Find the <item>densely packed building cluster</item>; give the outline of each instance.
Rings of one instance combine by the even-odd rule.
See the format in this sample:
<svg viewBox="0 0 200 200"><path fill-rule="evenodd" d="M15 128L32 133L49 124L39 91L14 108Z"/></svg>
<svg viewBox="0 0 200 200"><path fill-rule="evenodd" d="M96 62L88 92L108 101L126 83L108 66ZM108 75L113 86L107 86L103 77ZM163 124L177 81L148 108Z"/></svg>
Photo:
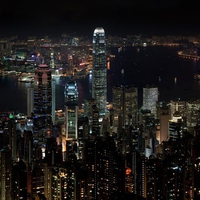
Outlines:
<svg viewBox="0 0 200 200"><path fill-rule="evenodd" d="M144 199L148 200L157 199L198 199L200 187L199 181L200 151L199 147L200 133L200 101L190 102L175 100L168 102L158 102L159 89L154 86L146 86L143 90L143 97L142 108L138 107L138 88L131 85L127 86L119 85L114 86L112 90L113 101L111 106L106 104L106 58L105 33L103 28L96 28L93 35L92 58L92 75L93 79L92 98L84 100L84 111L79 113L78 102L78 85L74 79L69 79L64 88L64 110L60 112L55 112L55 102L56 94L52 71L54 62L50 59L52 66L44 64L41 56L37 55L37 66L34 71L34 81L27 93L27 115L25 116L9 112L0 112L0 178L0 196L1 200L26 199L33 200L40 199L59 200L118 199ZM71 57L62 56L69 62Z"/></svg>

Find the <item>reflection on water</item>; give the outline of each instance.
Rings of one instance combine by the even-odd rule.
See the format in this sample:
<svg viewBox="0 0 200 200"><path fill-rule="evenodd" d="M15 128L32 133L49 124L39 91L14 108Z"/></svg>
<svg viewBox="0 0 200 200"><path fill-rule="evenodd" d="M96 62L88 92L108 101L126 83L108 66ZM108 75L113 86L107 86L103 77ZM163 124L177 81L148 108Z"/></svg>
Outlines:
<svg viewBox="0 0 200 200"><path fill-rule="evenodd" d="M181 100L200 99L200 81L194 81L194 73L200 69L200 61L195 61L178 57L177 52L179 47L150 47L140 48L139 53L135 47L128 47L119 52L118 53L118 48L111 48L110 53L115 56L110 59L109 68L107 78L107 99L110 103L112 100L112 86L117 84L130 85L135 85L139 91L139 105L141 104L142 88L148 84L157 86L159 90L159 101L168 101L171 99L180 98ZM26 113L26 104L27 88L30 87L30 83L21 83L17 81L17 77L0 77L0 111L4 110L9 110L18 111ZM92 76L88 75L87 77L77 80L79 96L79 107L83 103L84 99L91 98L92 86ZM55 79L56 83L56 109L63 109L64 105L64 85L69 79L65 77L59 79ZM121 73L123 68L124 73Z"/></svg>

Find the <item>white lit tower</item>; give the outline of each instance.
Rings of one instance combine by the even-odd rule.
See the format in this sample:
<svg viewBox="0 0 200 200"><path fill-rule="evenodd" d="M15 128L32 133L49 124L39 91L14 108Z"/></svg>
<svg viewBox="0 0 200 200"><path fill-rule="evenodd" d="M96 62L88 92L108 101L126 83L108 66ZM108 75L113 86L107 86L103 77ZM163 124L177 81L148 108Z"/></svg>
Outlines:
<svg viewBox="0 0 200 200"><path fill-rule="evenodd" d="M95 29L93 35L93 42L92 61L93 68L92 71L92 98L96 99L98 110L99 108L99 114L101 115L105 115L106 111L107 91L107 77L106 58L106 53L105 34L104 29L100 27L99 27Z"/></svg>
<svg viewBox="0 0 200 200"><path fill-rule="evenodd" d="M153 114L156 119L157 117L157 103L159 94L158 89L157 87L145 86L147 87L143 88L143 110L150 110L152 114Z"/></svg>

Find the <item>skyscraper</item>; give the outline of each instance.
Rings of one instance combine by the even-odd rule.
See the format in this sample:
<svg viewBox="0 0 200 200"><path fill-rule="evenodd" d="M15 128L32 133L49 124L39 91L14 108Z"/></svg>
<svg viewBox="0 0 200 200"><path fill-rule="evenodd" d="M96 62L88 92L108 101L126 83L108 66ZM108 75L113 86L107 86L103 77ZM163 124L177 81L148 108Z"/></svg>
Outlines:
<svg viewBox="0 0 200 200"><path fill-rule="evenodd" d="M70 148L70 147L74 147L77 146L78 135L78 86L76 82L77 81L70 80L72 81L68 81L65 85L64 93L65 97L65 119L64 124L65 136L63 134L63 137L65 137L65 140L64 144L66 148L64 148L63 151L63 160L68 159ZM77 157L79 157L79 153L78 146L76 151L77 155ZM68 151L64 152L65 149ZM62 139L63 140L64 142L64 139Z"/></svg>
<svg viewBox="0 0 200 200"><path fill-rule="evenodd" d="M113 100L114 118L115 126L119 126L120 119L120 115L122 118L122 122L121 126L136 124L136 116L138 109L138 88L133 86L126 86L120 85L116 85L112 88L113 96Z"/></svg>
<svg viewBox="0 0 200 200"><path fill-rule="evenodd" d="M30 88L27 89L27 117L31 118L34 110L34 89L30 87Z"/></svg>
<svg viewBox="0 0 200 200"><path fill-rule="evenodd" d="M152 113L156 119L157 117L157 111L156 104L158 100L159 92L158 93L158 88L153 86L152 87L150 86L145 86L147 87L143 88L143 110L149 110L151 111L151 115Z"/></svg>
<svg viewBox="0 0 200 200"><path fill-rule="evenodd" d="M93 46L92 57L93 61L92 78L92 96L97 102L97 106L99 109L100 116L101 115L105 115L106 111L107 91L107 77L106 58L106 53L105 34L104 29L100 27L98 27L94 30L93 37Z"/></svg>
<svg viewBox="0 0 200 200"><path fill-rule="evenodd" d="M64 92L65 98L65 123L66 139L73 138L73 139L77 139L77 131L78 113L78 87L76 81L70 81L66 83Z"/></svg>
<svg viewBox="0 0 200 200"><path fill-rule="evenodd" d="M34 133L35 139L42 143L44 142L46 137L50 137L51 131L48 131L51 129L52 123L52 99L56 97L52 97L52 83L51 72L47 65L43 64L42 64L40 65L39 65L35 72L34 91L34 115L33 113L34 121Z"/></svg>

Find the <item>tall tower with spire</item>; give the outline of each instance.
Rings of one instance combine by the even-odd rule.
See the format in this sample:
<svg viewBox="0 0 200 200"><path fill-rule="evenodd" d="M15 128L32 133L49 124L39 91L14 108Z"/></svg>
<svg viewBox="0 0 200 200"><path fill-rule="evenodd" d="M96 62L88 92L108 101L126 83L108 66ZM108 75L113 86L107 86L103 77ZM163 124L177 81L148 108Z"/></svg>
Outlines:
<svg viewBox="0 0 200 200"><path fill-rule="evenodd" d="M93 36L93 40L92 63L93 67L92 72L92 96L95 100L96 99L98 110L99 108L99 114L101 115L105 115L106 111L107 91L107 77L106 58L106 49L105 36L105 32L103 28L101 27L97 27L94 31Z"/></svg>

